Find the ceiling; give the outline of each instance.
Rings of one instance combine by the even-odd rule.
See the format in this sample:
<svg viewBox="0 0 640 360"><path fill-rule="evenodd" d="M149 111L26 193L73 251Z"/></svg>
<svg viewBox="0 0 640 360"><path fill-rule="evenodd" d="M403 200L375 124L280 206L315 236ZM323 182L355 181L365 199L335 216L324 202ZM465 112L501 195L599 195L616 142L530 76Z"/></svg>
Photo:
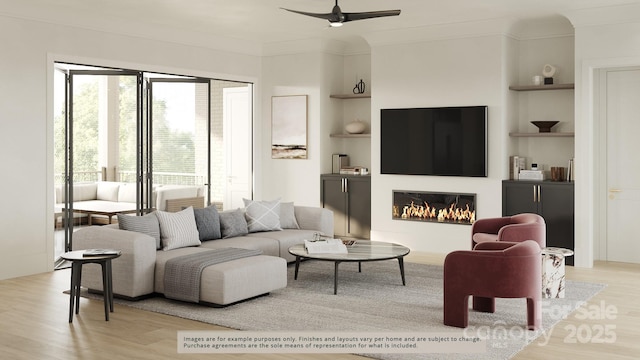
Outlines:
<svg viewBox="0 0 640 360"><path fill-rule="evenodd" d="M345 42L357 41L364 35L402 29L407 30L439 25L501 19L526 19L558 16L575 10L590 9L640 3L640 0L388 0L340 0L339 4L343 12L349 12L402 9L400 16L350 22L339 28L329 28L327 21L288 12L279 8L324 13L331 12L335 0L18 0L0 0L0 14L10 16L73 26L83 28L212 47L213 39L224 39L258 47L281 42L309 39L333 39Z"/></svg>

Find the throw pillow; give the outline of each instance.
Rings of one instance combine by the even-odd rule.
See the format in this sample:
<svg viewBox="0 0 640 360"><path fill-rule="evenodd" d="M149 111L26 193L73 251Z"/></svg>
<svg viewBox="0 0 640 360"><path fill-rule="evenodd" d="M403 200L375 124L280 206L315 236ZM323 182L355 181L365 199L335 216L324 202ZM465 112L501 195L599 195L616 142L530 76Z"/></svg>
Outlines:
<svg viewBox="0 0 640 360"><path fill-rule="evenodd" d="M194 209L194 212L196 224L199 234L200 241L219 239L221 238L220 221L220 216L215 206L214 205L201 209Z"/></svg>
<svg viewBox="0 0 640 360"><path fill-rule="evenodd" d="M224 211L219 213L220 217L221 230L221 234L223 238L228 238L232 237L245 235L248 233L247 222L245 218L244 212L240 208L235 210Z"/></svg>
<svg viewBox="0 0 640 360"><path fill-rule="evenodd" d="M300 228L295 216L295 210L293 202L289 202L285 203L284 202L280 204L280 225L282 229L298 229Z"/></svg>
<svg viewBox="0 0 640 360"><path fill-rule="evenodd" d="M158 219L155 213L150 213L143 216L134 216L121 214L117 214L118 225L120 229L142 233L146 234L152 237L156 240L156 249L161 248L161 241L159 224Z"/></svg>
<svg viewBox="0 0 640 360"><path fill-rule="evenodd" d="M272 201L256 201L245 199L244 200L248 229L249 232L271 231L278 230L282 230L280 223L280 198Z"/></svg>
<svg viewBox="0 0 640 360"><path fill-rule="evenodd" d="M195 220L194 212L191 206L179 212L173 213L162 211L156 211L160 227L160 232L163 249L165 251L173 249L191 246L196 246L201 244Z"/></svg>

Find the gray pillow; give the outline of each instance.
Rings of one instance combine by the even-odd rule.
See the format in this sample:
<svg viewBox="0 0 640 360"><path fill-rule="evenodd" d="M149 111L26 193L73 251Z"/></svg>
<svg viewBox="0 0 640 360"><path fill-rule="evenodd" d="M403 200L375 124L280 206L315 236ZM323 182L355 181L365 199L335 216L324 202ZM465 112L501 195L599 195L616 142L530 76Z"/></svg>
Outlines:
<svg viewBox="0 0 640 360"><path fill-rule="evenodd" d="M201 241L219 239L222 237L221 235L220 216L215 206L212 205L202 209L194 209L194 213L196 224L199 234L199 238Z"/></svg>
<svg viewBox="0 0 640 360"><path fill-rule="evenodd" d="M255 201L247 199L243 199L245 207L245 213L249 232L273 231L278 230L282 230L280 223L280 198L272 201Z"/></svg>
<svg viewBox="0 0 640 360"><path fill-rule="evenodd" d="M133 216L121 214L117 214L117 218L120 229L142 233L146 234L152 237L156 240L156 249L161 248L161 243L159 223L158 219L154 212L143 216Z"/></svg>
<svg viewBox="0 0 640 360"><path fill-rule="evenodd" d="M240 208L235 210L231 210L225 211L219 213L220 217L221 230L221 234L223 238L227 238L244 235L248 234L247 222L245 218L244 212Z"/></svg>
<svg viewBox="0 0 640 360"><path fill-rule="evenodd" d="M300 228L295 216L295 208L293 202L289 202L285 203L280 203L280 225L282 229L298 229Z"/></svg>

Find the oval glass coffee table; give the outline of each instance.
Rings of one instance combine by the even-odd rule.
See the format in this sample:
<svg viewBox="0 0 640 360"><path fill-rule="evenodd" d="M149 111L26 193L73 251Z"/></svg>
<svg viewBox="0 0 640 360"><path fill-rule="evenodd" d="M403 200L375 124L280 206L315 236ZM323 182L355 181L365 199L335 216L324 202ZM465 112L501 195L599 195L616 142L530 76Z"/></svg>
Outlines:
<svg viewBox="0 0 640 360"><path fill-rule="evenodd" d="M378 261L396 259L398 260L402 282L405 286L404 264L403 259L411 250L407 247L394 243L363 240L357 240L353 245L347 245L347 253L329 253L309 254L304 244L295 245L289 248L288 252L296 257L294 279L297 280L300 263L301 259L311 259L334 262L334 294L337 294L338 280L338 267L341 262L359 262L359 272L361 272L361 262Z"/></svg>

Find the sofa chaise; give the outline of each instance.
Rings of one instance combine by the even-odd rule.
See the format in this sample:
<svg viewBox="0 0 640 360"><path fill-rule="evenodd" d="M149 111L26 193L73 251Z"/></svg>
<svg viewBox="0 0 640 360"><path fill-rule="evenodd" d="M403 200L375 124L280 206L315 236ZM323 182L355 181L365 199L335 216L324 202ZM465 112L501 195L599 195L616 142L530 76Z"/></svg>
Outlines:
<svg viewBox="0 0 640 360"><path fill-rule="evenodd" d="M167 295L168 263L180 258L189 260L188 256L202 256L202 252L214 250L231 249L257 250L260 254L252 254L207 266L200 272L198 303L224 306L268 293L287 286L287 263L294 261L295 257L288 253L288 248L312 237L316 233L333 236L333 213L329 210L317 207L295 206L291 203L267 202L245 200L246 208L219 212L212 206L202 209L187 208L176 213L158 211L142 216L118 215L118 224L84 227L75 232L73 236L74 250L98 248L120 249L123 254L112 262L113 293L118 297L135 300L159 294ZM83 267L82 286L92 291L102 292L102 279L99 267L90 265ZM159 226L160 236L153 232L155 220ZM190 234L191 240L185 241L184 234ZM274 209L278 216L273 216L269 224L269 214L274 215ZM264 209L271 207L270 213Z"/></svg>

